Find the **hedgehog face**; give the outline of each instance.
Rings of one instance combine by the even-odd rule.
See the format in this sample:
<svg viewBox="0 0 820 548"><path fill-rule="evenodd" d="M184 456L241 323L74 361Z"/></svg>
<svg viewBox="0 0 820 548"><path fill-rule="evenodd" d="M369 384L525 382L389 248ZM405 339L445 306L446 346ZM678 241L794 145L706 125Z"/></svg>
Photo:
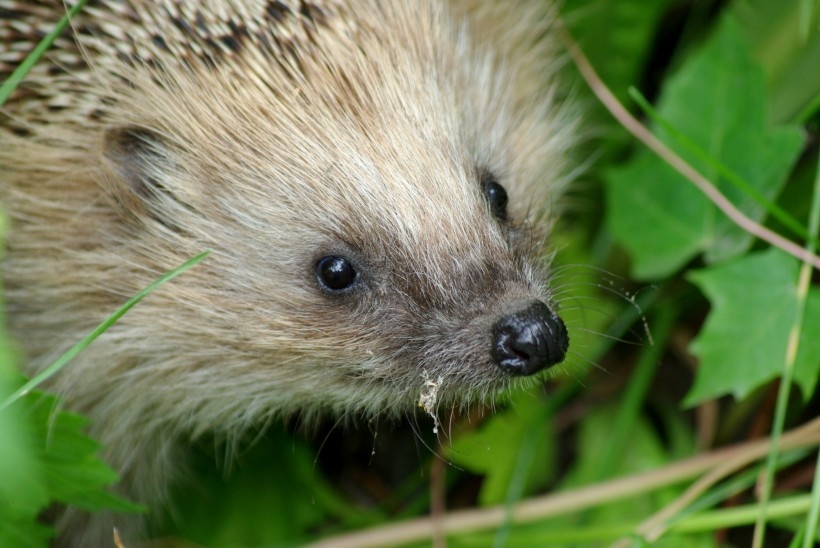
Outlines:
<svg viewBox="0 0 820 548"><path fill-rule="evenodd" d="M358 365L351 382L390 389L389 400L396 401L418 396L418 389L424 378L441 379L444 400L453 403L487 398L516 378L531 375L562 361L569 345L566 327L550 306L541 271L537 268L536 249L515 245L533 240L524 236L510 237L511 232L532 232L531 227L506 215L506 192L499 182L480 178L478 183L456 179L452 183L479 191L467 193L455 219L448 219L429 204L420 204L411 211L408 205L389 201L381 206L388 211L402 211L403 222L396 226L386 217L374 226L358 217L343 224L354 228L331 238L317 253L311 274L322 299L312 302L317 312L308 314L313 318L326 317L323 333L345 332L332 346L351 349L350 360ZM418 216L413 232L408 232L408 221Z"/></svg>
<svg viewBox="0 0 820 548"><path fill-rule="evenodd" d="M111 129L106 139L106 157L115 168L120 204L127 204L128 216L138 220L139 234L174 247L182 241L199 241L214 249L213 274L194 301L200 307L216 302L231 319L212 313L181 329L203 329L214 334L207 343L224 348L244 347L254 374L269 372L273 390L286 391L285 371L296 369L299 384L311 376L319 378L323 387L310 397L345 402L352 396L360 403L365 391L374 409L401 408L417 396L424 378L442 378L442 402L472 401L489 397L518 377L532 375L563 360L568 344L567 331L551 305L537 259L543 232L517 215L502 181L486 168L476 168L459 135L425 151L423 140L411 143L409 126L398 144L357 132L341 132L333 143L308 139L302 146L316 149L310 164L279 163L272 155L281 144L272 139L264 178L259 179L260 164L242 157L243 140L232 140L236 165L203 169L201 159L192 159L183 145L170 146L156 133L130 128ZM397 118L392 126L414 124ZM462 147L460 155L445 153Z"/></svg>

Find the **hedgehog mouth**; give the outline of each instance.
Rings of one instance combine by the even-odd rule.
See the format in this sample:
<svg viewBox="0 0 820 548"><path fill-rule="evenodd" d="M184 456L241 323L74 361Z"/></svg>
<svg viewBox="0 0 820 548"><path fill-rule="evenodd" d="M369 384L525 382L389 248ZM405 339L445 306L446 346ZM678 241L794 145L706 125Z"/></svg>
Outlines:
<svg viewBox="0 0 820 548"><path fill-rule="evenodd" d="M569 335L562 319L540 299L528 299L505 304L503 310L492 315L476 315L468 323L442 321L441 316L420 323L421 327L406 329L408 335L403 338L393 335L386 341L384 359L390 366L370 368L352 375L351 380L392 394L394 403L404 406L409 401L427 409L432 404L444 406L457 406L493 400L499 395L564 361L569 347Z"/></svg>

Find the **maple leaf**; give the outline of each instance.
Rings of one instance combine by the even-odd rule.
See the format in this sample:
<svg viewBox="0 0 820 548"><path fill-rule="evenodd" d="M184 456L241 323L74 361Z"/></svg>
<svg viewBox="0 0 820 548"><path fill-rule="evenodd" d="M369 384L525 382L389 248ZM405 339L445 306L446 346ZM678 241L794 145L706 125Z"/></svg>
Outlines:
<svg viewBox="0 0 820 548"><path fill-rule="evenodd" d="M737 207L753 219L762 220L767 212L754 198L720 176L718 166L722 164L766 199L773 200L781 190L802 146L801 132L797 127L768 128L766 122L766 102L763 72L752 60L750 51L733 19L726 17L711 40L671 78L660 99L658 113L669 125L714 160L708 163L689 150L678 152L701 173L714 182ZM609 227L617 240L631 253L634 276L644 279L658 279L671 274L703 251L707 264L727 260L747 251L754 239L728 219L688 181L645 148L626 166L610 171L607 182ZM677 148L668 132L659 129L658 136L673 148Z"/></svg>
<svg viewBox="0 0 820 548"><path fill-rule="evenodd" d="M810 288L805 303L799 300L797 286L800 262L776 248L747 256L727 264L691 273L689 277L708 297L713 308L701 332L690 349L702 359L695 382L685 401L690 405L728 393L740 399L761 384L782 375L789 334L794 325L798 307L805 306L793 378L805 397L812 394L820 374L820 339L816 332L820 319L820 288Z"/></svg>

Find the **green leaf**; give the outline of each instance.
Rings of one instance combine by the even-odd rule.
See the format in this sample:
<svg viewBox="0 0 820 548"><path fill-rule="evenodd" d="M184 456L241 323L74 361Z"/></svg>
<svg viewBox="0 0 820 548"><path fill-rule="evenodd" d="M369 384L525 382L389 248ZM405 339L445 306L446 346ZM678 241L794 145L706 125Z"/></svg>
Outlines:
<svg viewBox="0 0 820 548"><path fill-rule="evenodd" d="M727 16L707 44L685 64L678 74L670 78L659 103L658 112L665 121L771 201L778 195L801 147L802 137L797 127L770 129L766 127L766 101L762 70L755 64L735 22ZM607 174L608 221L615 238L632 254L634 276L645 279L655 279L668 276L703 251L708 263L727 260L746 251L753 241L752 237L729 220L684 178L647 150L641 150L630 163ZM715 166L684 150L677 151L711 181L740 209L755 220L762 220L767 212L750 197L722 178ZM660 129L657 135L676 150L672 137Z"/></svg>
<svg viewBox="0 0 820 548"><path fill-rule="evenodd" d="M692 351L700 357L700 367L693 387L685 400L690 405L728 393L741 399L759 385L779 376L785 360L787 340L795 318L796 307L800 304L797 295L799 261L778 250L772 249L767 251L750 255L727 264L691 273L690 278L707 296L714 307L701 332L692 345ZM820 374L820 339L815 331L820 323L820 288L810 288L794 372L794 380L806 397L811 396Z"/></svg>
<svg viewBox="0 0 820 548"><path fill-rule="evenodd" d="M529 494L536 488L545 484L553 476L555 455L554 450L555 444L545 416L546 402L532 390L517 395L514 405L506 412L493 415L477 430L455 440L447 450L446 456L458 466L486 477L478 501L483 505L500 504L506 500L509 486L519 463L519 452L526 438L538 437L530 455L532 464L531 471L525 479L523 494Z"/></svg>
<svg viewBox="0 0 820 548"><path fill-rule="evenodd" d="M107 492L105 488L117 480L117 476L96 454L100 445L82 432L89 420L79 415L60 410L55 396L34 391L17 403L22 409L21 416L28 430L28 436L34 443L31 462L27 464L34 467L41 476L48 490L49 500L92 510L108 509L123 512L141 512L141 506L126 501Z"/></svg>

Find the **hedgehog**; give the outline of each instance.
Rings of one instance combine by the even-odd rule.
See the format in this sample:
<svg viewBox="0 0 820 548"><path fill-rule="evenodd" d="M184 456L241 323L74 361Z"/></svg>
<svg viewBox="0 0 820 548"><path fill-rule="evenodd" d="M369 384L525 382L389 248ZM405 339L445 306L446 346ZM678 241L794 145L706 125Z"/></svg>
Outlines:
<svg viewBox="0 0 820 548"><path fill-rule="evenodd" d="M0 110L0 200L11 218L2 270L10 331L24 347L27 373L40 371L127 299L160 275L203 250L212 250L206 261L150 294L48 384L68 407L90 417L90 433L103 444L102 456L120 475L117 491L150 508L148 518L63 510L55 525L63 544L110 545L113 524L129 539L139 538L169 498L169 490L184 472L186 448L206 432L231 441L279 417L406 417L422 398L429 411L487 403L566 358L569 338L550 287L550 236L567 181L577 116L558 85L555 11L541 1L405 0L91 0ZM65 12L61 0L3 0L0 27L0 78L4 79Z"/></svg>

